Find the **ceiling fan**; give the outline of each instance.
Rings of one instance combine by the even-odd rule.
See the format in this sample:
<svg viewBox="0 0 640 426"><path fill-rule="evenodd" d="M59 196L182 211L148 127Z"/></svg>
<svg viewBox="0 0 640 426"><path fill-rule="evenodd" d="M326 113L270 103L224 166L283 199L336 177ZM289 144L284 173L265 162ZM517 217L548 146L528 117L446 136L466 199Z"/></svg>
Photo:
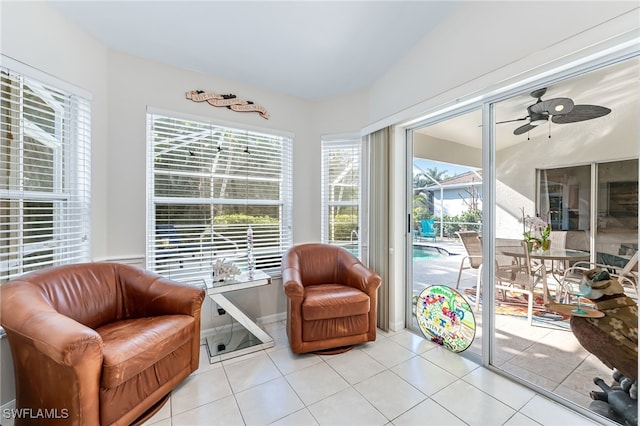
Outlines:
<svg viewBox="0 0 640 426"><path fill-rule="evenodd" d="M519 127L514 130L514 135L519 135L527 132L542 124L547 123L550 116L552 122L558 124L563 124L584 121L601 117L610 113L611 109L602 106L594 105L575 105L572 99L563 97L546 100L542 100L542 96L546 93L547 88L542 88L531 92L531 96L537 99L537 102L527 107L527 117L499 122L497 124L529 120L529 122Z"/></svg>

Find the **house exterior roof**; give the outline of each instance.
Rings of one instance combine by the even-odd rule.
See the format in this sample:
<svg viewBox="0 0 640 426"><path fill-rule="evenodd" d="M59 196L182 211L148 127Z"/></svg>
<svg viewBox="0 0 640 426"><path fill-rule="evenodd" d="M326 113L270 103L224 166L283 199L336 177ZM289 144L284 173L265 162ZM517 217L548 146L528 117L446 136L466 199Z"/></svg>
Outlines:
<svg viewBox="0 0 640 426"><path fill-rule="evenodd" d="M460 174L444 180L439 182L439 184L432 184L427 186L428 189L443 187L445 188L451 186L458 186L475 183L482 182L482 170L476 171L471 171Z"/></svg>

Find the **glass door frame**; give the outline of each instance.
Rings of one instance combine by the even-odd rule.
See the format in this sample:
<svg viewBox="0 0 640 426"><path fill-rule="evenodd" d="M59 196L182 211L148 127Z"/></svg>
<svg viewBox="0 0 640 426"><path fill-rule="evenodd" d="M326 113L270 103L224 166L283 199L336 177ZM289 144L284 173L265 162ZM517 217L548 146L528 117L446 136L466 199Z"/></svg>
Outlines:
<svg viewBox="0 0 640 426"><path fill-rule="evenodd" d="M405 326L410 326L413 313L411 304L412 264L413 231L412 226L412 190L413 131L476 109L482 109L482 150L483 182L482 186L483 198L482 225L483 245L483 258L489 260L482 269L482 301L494 301L495 293L494 285L490 285L494 276L496 206L495 105L500 102L533 90L539 87L545 87L624 61L640 57L640 46L637 42L620 44L616 49L606 49L592 56L512 84L488 89L485 94L464 100L457 100L454 106L439 109L426 114L420 119L412 120L399 126L405 129L406 174L405 179L405 217L407 221L405 243ZM482 336L482 355L479 361L484 367L511 380L530 388L556 402L597 421L602 421L601 417L589 410L572 403L553 393L495 366L494 355L496 353L495 340L494 308L492 303L483 303L490 308L482 310L483 331ZM592 237L590 244L593 250L594 242Z"/></svg>

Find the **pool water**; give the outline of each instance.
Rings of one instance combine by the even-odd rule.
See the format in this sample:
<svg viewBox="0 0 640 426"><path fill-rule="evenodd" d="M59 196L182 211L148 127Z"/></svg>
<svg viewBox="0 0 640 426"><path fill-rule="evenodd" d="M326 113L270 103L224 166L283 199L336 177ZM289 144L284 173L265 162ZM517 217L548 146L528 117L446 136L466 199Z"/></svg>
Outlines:
<svg viewBox="0 0 640 426"><path fill-rule="evenodd" d="M414 246L413 251L413 262L439 258L440 258L446 255L442 253L435 248L416 246ZM358 247L351 247L347 246L346 249L358 257Z"/></svg>
<svg viewBox="0 0 640 426"><path fill-rule="evenodd" d="M433 248L422 247L418 246L414 246L413 251L413 262L426 260L439 258L444 256L439 251Z"/></svg>

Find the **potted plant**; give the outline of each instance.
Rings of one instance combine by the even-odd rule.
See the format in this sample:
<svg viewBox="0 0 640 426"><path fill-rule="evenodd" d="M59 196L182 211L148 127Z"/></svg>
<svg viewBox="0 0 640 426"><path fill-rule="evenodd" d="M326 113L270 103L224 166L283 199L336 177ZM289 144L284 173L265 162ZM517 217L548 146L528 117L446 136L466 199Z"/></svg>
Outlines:
<svg viewBox="0 0 640 426"><path fill-rule="evenodd" d="M532 217L528 215L525 216L524 207L522 210L523 236L525 241L527 241L529 251L536 249L548 250L550 247L551 240L549 239L551 230L551 225L543 220L539 217Z"/></svg>

